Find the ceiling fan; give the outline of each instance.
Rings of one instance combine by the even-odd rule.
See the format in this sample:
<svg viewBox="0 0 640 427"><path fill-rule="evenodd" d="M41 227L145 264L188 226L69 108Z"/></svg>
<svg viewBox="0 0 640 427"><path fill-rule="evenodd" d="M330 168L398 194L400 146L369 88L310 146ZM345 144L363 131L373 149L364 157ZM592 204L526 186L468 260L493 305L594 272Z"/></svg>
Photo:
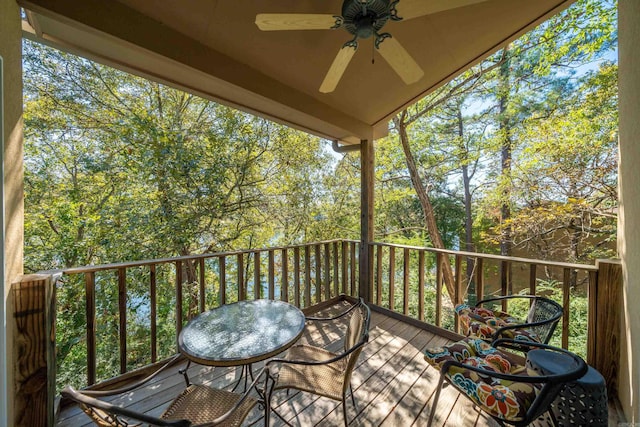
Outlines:
<svg viewBox="0 0 640 427"><path fill-rule="evenodd" d="M406 84L416 83L425 73L411 56L390 33L379 33L388 21L404 21L422 16L481 2L487 0L344 0L341 15L319 14L303 14L269 13L257 14L255 22L259 29L265 31L290 30L314 30L343 28L354 37L345 43L339 51L324 79L319 90L323 93L332 92L336 87L358 47L358 39L374 38L374 44L381 55Z"/></svg>

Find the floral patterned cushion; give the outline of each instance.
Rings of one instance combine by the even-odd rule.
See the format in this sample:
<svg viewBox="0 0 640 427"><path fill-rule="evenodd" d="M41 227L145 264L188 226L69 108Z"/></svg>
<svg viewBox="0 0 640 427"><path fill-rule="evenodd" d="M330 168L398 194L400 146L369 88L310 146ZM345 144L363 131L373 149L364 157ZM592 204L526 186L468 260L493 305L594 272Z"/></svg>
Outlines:
<svg viewBox="0 0 640 427"><path fill-rule="evenodd" d="M463 334L468 336L472 336L486 340L493 340L496 332L501 328L511 325L524 323L523 321L513 317L507 313L496 310L492 310L482 307L471 307L466 304L460 304L455 307L455 311L459 316ZM537 342L542 342L536 333L527 329L508 329L500 333L500 338L519 339Z"/></svg>
<svg viewBox="0 0 640 427"><path fill-rule="evenodd" d="M465 394L476 404L491 415L510 422L517 422L524 419L527 411L541 390L543 384L503 380L485 375L459 367L452 366L445 374L446 379L461 392ZM481 339L467 338L463 340L444 347L428 349L425 353L425 359L433 366L440 370L443 364L449 360L455 360L465 364L495 372L528 376L537 376L536 372L514 362L505 354L497 350Z"/></svg>

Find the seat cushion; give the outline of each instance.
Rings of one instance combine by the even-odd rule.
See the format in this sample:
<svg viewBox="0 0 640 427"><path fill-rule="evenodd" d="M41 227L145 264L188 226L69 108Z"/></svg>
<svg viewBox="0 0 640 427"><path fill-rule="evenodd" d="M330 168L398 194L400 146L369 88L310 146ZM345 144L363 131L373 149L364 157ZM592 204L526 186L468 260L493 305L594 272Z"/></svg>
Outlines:
<svg viewBox="0 0 640 427"><path fill-rule="evenodd" d="M445 379L484 410L493 416L507 421L516 422L523 420L528 409L541 390L543 384L503 380L455 366L450 368L445 374ZM524 366L517 363L508 355L492 347L486 342L480 339L468 338L447 346L429 349L425 353L425 358L428 363L440 370L446 361L453 360L489 371L524 376L539 376L536 372L528 369Z"/></svg>
<svg viewBox="0 0 640 427"><path fill-rule="evenodd" d="M190 385L172 402L162 416L163 419L174 420L186 419L190 421L194 424L203 424L208 423L223 415L231 409L238 401L241 397L239 394L223 390L215 389L206 386L198 385ZM257 402L254 398L248 397L240 406L221 426L229 427L240 426L249 412Z"/></svg>
<svg viewBox="0 0 640 427"><path fill-rule="evenodd" d="M485 340L493 340L496 332L500 329L507 326L525 323L520 319L516 318L507 313L497 310L493 310L482 307L471 307L466 304L460 304L454 308L459 317L463 334L476 337ZM537 334L533 331L525 328L519 329L509 329L501 332L500 338L520 339L537 342L541 342Z"/></svg>

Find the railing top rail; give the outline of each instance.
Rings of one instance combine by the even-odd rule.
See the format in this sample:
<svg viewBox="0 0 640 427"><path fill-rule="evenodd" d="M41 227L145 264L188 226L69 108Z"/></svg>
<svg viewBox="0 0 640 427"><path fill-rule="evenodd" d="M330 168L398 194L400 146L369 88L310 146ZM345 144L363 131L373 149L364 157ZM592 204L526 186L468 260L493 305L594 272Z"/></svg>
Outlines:
<svg viewBox="0 0 640 427"><path fill-rule="evenodd" d="M246 253L250 253L274 251L286 249L292 249L298 247L312 246L344 241L349 241L341 239L330 240L293 245L250 249L225 252L198 254L183 256L145 260L105 264L76 267L68 268L55 271L60 271L64 274L77 274L101 271L123 269L158 264L163 264L172 263L178 261L195 260L211 258L217 258L229 256L233 256Z"/></svg>
<svg viewBox="0 0 640 427"><path fill-rule="evenodd" d="M469 252L435 248L429 247L423 247L406 245L378 242L373 242L372 245L418 250L422 250L437 253L443 253L453 255L459 255L467 257L480 257L486 259L491 259L503 261L518 262L540 265L550 266L563 268L578 269L586 271L598 271L598 267L595 265L572 263L567 263L554 261L507 256L474 252Z"/></svg>

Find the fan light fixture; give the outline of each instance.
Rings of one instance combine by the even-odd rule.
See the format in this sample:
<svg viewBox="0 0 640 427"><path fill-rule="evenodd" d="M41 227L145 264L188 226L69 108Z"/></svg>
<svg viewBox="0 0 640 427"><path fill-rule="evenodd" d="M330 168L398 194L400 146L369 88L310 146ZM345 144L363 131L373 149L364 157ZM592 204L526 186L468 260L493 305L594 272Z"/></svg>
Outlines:
<svg viewBox="0 0 640 427"><path fill-rule="evenodd" d="M385 60L406 84L416 83L425 73L412 57L390 33L379 33L388 21L404 21L426 15L485 1L488 0L343 0L341 16L325 14L301 14L273 13L257 14L255 22L259 29L265 31L288 30L314 30L343 28L354 37L342 46L329 69L320 87L320 92L327 93L334 91L358 47L358 39L374 38L374 45Z"/></svg>

